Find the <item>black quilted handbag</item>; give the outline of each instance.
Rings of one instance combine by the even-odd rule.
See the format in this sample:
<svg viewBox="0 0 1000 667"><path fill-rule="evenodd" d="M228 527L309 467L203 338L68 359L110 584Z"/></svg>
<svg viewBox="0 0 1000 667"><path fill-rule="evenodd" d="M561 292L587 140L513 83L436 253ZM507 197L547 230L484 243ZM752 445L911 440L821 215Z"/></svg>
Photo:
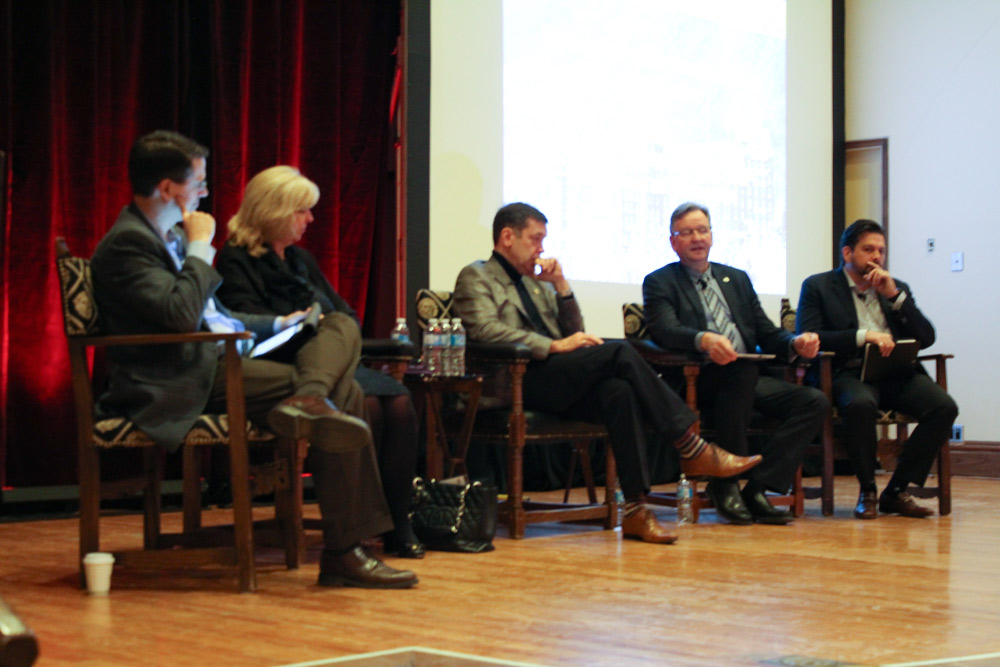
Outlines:
<svg viewBox="0 0 1000 667"><path fill-rule="evenodd" d="M457 552L476 553L494 550L492 541L495 534L497 519L497 489L493 486L484 486L480 482L466 483L456 483L432 480L428 481L415 477L410 517L415 533L428 549Z"/></svg>

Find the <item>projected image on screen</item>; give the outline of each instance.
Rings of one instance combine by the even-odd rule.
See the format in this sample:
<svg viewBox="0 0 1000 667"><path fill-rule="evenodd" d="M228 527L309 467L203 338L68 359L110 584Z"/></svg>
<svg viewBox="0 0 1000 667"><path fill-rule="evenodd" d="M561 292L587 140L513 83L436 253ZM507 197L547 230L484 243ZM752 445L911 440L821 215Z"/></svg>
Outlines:
<svg viewBox="0 0 1000 667"><path fill-rule="evenodd" d="M697 201L711 209L714 238L711 260L747 269L759 293L785 293L786 163L785 0L617 0L503 0L503 200L526 201L540 208L550 219L546 255L559 257L572 280L639 284L648 272L676 258L668 241L669 215L680 202Z"/></svg>

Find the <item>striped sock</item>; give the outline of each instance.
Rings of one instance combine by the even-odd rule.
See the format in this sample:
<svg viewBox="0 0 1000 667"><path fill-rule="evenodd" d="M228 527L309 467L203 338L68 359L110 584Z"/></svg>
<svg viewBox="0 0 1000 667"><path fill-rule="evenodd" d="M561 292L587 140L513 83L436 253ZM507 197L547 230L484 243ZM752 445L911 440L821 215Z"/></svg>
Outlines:
<svg viewBox="0 0 1000 667"><path fill-rule="evenodd" d="M630 517L640 510L644 507L644 503L640 500L627 500L625 503L623 513L625 517Z"/></svg>
<svg viewBox="0 0 1000 667"><path fill-rule="evenodd" d="M708 444L700 435L691 428L679 439L674 444L674 445L682 459L692 459L697 457L703 453Z"/></svg>

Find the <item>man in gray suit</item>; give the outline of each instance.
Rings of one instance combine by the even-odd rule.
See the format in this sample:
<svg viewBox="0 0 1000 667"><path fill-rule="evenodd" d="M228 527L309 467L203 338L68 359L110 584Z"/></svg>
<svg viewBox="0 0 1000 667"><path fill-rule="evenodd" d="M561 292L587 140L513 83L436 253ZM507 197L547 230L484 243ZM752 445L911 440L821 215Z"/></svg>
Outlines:
<svg viewBox="0 0 1000 667"><path fill-rule="evenodd" d="M213 298L222 278L212 267L215 219L196 208L206 194L206 148L174 132L158 131L139 138L130 151L129 171L134 197L96 249L90 264L103 330L109 334L128 334L249 330L263 339L303 319L304 312L278 317L229 313ZM258 422L267 421L279 435L310 440L310 463L322 517L325 548L321 558L319 584L380 588L408 588L418 581L412 572L392 569L363 550L359 542L392 528L376 465L370 432L359 416L364 401L353 376L360 354L360 333L355 322L345 315L324 317L316 333L296 352L294 365L249 358L242 359L248 417ZM98 403L98 412L127 416L160 445L174 451L201 412L225 412L225 368L216 343L193 343L109 349L110 385Z"/></svg>
<svg viewBox="0 0 1000 667"><path fill-rule="evenodd" d="M660 523L644 502L650 486L647 458L646 426L667 438L679 452L682 470L690 477L731 477L758 465L761 456L737 457L701 439L694 430L696 417L627 342L607 342L584 331L580 308L556 258L541 258L548 219L537 209L524 203L505 205L496 214L493 226L494 250L490 260L475 262L462 270L456 282L453 306L474 341L524 343L532 349L534 360L529 364L523 380L525 407L561 414L573 419L606 424L608 429L626 502L622 529L625 536L656 543L672 543L678 538L672 527Z"/></svg>

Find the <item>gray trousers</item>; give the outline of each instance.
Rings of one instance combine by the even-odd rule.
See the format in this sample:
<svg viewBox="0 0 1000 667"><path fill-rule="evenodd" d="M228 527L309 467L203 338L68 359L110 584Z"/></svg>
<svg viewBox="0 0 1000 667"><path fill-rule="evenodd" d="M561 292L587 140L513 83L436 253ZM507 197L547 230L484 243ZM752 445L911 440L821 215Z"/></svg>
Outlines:
<svg viewBox="0 0 1000 667"><path fill-rule="evenodd" d="M332 313L322 319L316 334L297 352L294 364L256 359L242 359L247 416L256 423L265 424L268 411L307 383L319 383L328 388L328 396L341 410L364 419L364 395L354 377L359 361L361 346L360 330L352 318L341 313ZM393 525L384 496L373 444L369 441L366 447L351 453L332 453L310 448L308 458L322 520L325 548L346 549L365 539L392 529ZM220 362L207 410L225 412L225 364Z"/></svg>

